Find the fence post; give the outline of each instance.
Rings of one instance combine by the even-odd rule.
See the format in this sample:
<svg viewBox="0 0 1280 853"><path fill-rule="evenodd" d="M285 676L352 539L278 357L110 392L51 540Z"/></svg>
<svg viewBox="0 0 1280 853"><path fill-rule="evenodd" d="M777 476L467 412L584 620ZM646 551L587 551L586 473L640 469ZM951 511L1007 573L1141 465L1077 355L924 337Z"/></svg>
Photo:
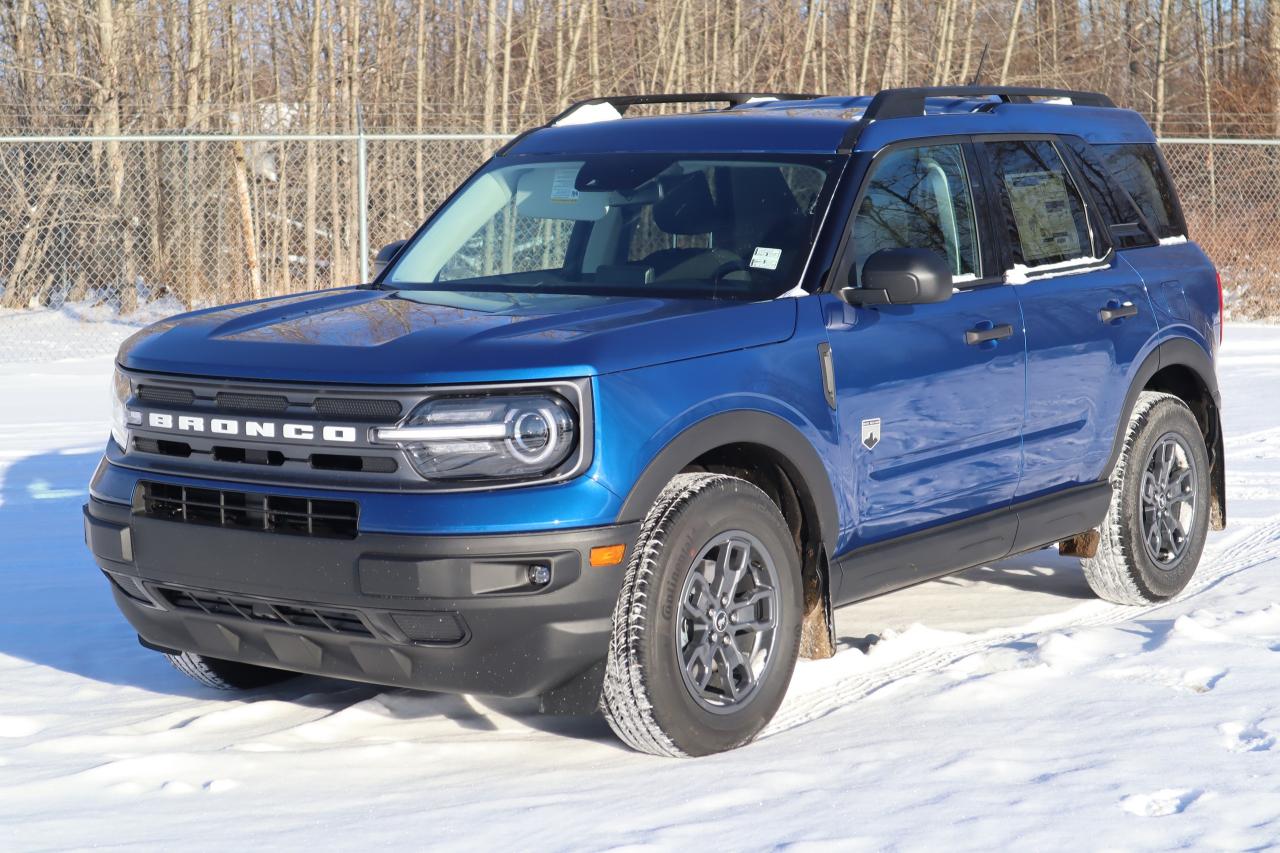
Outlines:
<svg viewBox="0 0 1280 853"><path fill-rule="evenodd" d="M369 263L368 198L367 143L364 126L362 106L357 105L357 155L358 223L360 261L360 283L369 283Z"/></svg>

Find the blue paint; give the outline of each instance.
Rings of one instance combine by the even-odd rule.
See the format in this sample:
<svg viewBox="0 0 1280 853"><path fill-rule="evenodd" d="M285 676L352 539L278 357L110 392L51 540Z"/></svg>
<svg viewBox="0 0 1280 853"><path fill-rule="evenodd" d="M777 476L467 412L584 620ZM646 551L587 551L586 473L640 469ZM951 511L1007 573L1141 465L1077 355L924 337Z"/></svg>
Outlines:
<svg viewBox="0 0 1280 853"><path fill-rule="evenodd" d="M566 529L615 523L642 473L677 437L716 414L750 411L770 413L794 429L816 451L837 500L836 553L1106 476L1105 467L1136 369L1161 341L1185 337L1213 355L1220 323L1213 267L1194 243L1114 251L1096 269L1014 285L1002 283L997 257L983 258L987 279L939 304L853 308L835 297L832 270L857 194L876 151L923 137L1070 133L1094 142L1153 142L1150 130L1137 114L1125 110L1009 104L974 113L978 101L931 100L927 116L876 122L864 130L853 153L838 153L867 98L826 98L813 101L761 104L733 110L542 129L522 138L503 157L505 162L584 152L837 153L826 214L799 284L809 295L758 302L601 295L341 289L198 311L165 321L136 335L121 349L120 365L136 372L332 384L425 386L590 377L594 398L594 455L589 471L563 484L449 494L352 492L279 487L275 493L326 498L358 496L364 530L429 534L496 533ZM127 504L140 477L234 489L235 482L147 474L110 463L111 453L92 481L95 496ZM820 344L831 345L836 379L836 407L826 405L818 355ZM963 333L1008 324L1014 333L1006 339L967 346ZM861 447L861 421L879 417L882 437L873 452ZM1104 324L1097 311L1131 302L1141 310L1133 317ZM986 247L999 242L982 216Z"/></svg>

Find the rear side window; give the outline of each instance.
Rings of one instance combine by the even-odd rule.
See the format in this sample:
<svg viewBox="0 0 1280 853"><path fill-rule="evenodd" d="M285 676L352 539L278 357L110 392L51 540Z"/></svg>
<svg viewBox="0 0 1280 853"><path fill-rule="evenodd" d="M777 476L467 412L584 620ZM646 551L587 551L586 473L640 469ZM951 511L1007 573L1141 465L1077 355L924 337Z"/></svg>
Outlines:
<svg viewBox="0 0 1280 853"><path fill-rule="evenodd" d="M1112 174L1134 200L1160 238L1184 236L1186 232L1177 199L1157 147L1153 144L1103 144L1094 146Z"/></svg>
<svg viewBox="0 0 1280 853"><path fill-rule="evenodd" d="M956 145L935 145L892 150L881 157L875 165L853 224L853 255L859 277L865 260L877 251L896 248L930 249L948 260L953 276L962 279L977 277L980 267L979 249L973 202L962 146Z"/></svg>
<svg viewBox="0 0 1280 853"><path fill-rule="evenodd" d="M1066 137L1062 141L1075 155L1078 174L1084 187L1096 202L1096 207L1109 230L1116 249L1126 249L1156 245L1157 238L1127 192L1111 174L1109 169L1089 143L1077 137Z"/></svg>
<svg viewBox="0 0 1280 853"><path fill-rule="evenodd" d="M1096 257L1083 200L1056 148L1051 142L1039 140L984 143L997 183L1014 263L1029 267L1059 264Z"/></svg>

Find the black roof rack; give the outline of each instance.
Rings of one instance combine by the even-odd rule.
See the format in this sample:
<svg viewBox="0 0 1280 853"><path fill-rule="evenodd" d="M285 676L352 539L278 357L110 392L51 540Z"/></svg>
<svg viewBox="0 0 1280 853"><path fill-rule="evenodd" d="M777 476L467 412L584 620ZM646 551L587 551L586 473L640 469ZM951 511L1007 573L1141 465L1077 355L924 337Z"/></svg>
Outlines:
<svg viewBox="0 0 1280 853"><path fill-rule="evenodd" d="M920 116L925 113L925 100L931 97L980 98L996 96L1006 103L1031 103L1031 98L1062 98L1071 100L1072 105L1111 108L1116 105L1105 95L1099 93L1047 88L973 85L907 88L882 90L875 95L863 115L863 121L869 123L876 120Z"/></svg>
<svg viewBox="0 0 1280 853"><path fill-rule="evenodd" d="M795 100L808 100L822 96L815 94L760 92L756 93L744 92L652 94L596 97L575 102L548 122L546 126L553 126L581 108L587 106L602 104L610 105L620 114L624 114L630 106L653 104L677 104L722 103L728 104L729 108L740 106L756 99Z"/></svg>
<svg viewBox="0 0 1280 853"><path fill-rule="evenodd" d="M1032 98L1052 98L1069 100L1076 106L1115 108L1114 102L1103 93L1038 87L971 85L902 88L881 90L873 96L860 119L845 135L838 150L845 152L852 151L863 129L873 122L881 120L924 116L927 98L960 98L979 99L995 97L1004 103L1032 103ZM655 104L726 104L729 109L743 105L753 100L810 100L826 96L811 93L759 92L703 92L693 93L626 95L597 97L576 101L541 127L530 128L509 141L496 152L496 156L501 156L530 134L543 127L552 127L582 108L595 105L610 105L622 116L631 106Z"/></svg>
<svg viewBox="0 0 1280 853"><path fill-rule="evenodd" d="M1104 94L1090 92L1049 88L975 85L971 86L946 86L888 89L878 92L872 99L858 122L846 133L838 150L846 153L853 150L863 130L874 121L925 116L926 99L933 97L944 97L978 99L996 97L1003 103L1032 103L1032 98L1048 98L1069 99L1074 106L1115 108L1114 102Z"/></svg>

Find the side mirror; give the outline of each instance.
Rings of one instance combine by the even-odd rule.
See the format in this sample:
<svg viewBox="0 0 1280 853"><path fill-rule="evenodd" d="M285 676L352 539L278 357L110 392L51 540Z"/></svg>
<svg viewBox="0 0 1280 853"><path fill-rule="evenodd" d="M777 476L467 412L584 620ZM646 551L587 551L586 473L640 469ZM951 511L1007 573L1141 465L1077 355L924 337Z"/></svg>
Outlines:
<svg viewBox="0 0 1280 853"><path fill-rule="evenodd" d="M379 249L373 260L371 272L374 279L381 275L384 270L408 241L406 240L399 240L388 244Z"/></svg>
<svg viewBox="0 0 1280 853"><path fill-rule="evenodd" d="M865 261L862 271L861 287L848 286L839 291L840 298L852 305L892 304L897 305L933 303L948 300L954 291L951 269L946 259L932 250L913 248L895 248L876 251Z"/></svg>

